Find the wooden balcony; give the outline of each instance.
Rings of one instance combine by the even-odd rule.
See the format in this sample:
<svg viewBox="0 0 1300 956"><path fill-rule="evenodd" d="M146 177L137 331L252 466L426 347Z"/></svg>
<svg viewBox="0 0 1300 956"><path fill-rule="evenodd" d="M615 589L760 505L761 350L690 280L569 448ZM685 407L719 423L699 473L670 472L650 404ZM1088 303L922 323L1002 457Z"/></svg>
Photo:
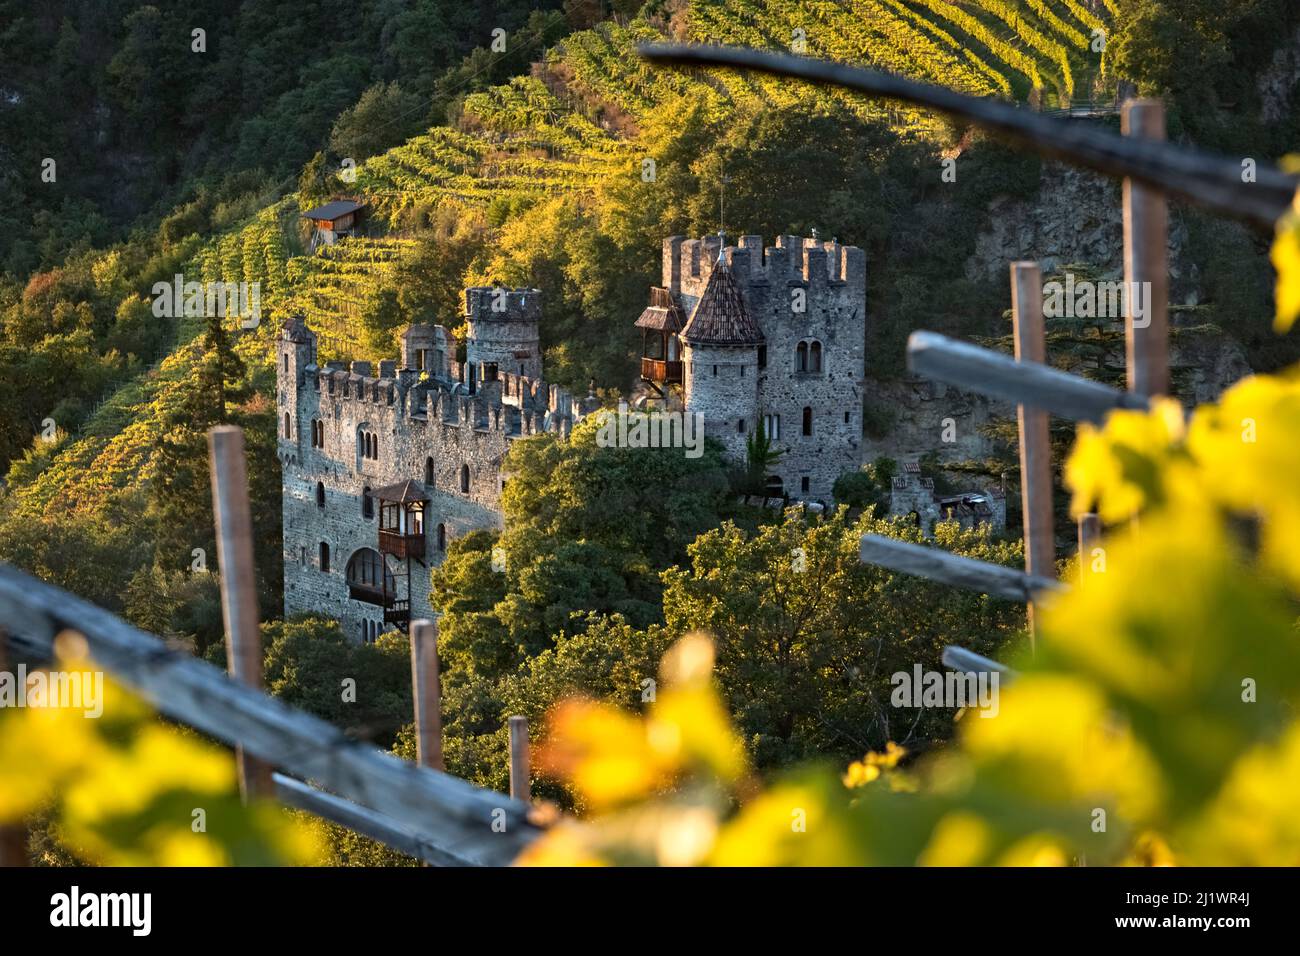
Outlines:
<svg viewBox="0 0 1300 956"><path fill-rule="evenodd" d="M641 379L648 381L663 384L680 384L683 380L683 363L679 361L669 361L647 358L643 357L641 361Z"/></svg>
<svg viewBox="0 0 1300 956"><path fill-rule="evenodd" d="M402 626L409 625L411 617L409 600L403 599L396 599L392 601L391 607L385 609L383 614L384 622Z"/></svg>
<svg viewBox="0 0 1300 956"><path fill-rule="evenodd" d="M349 581L349 597L354 600L360 601L382 607L390 607L394 602L396 597L391 593L386 593L379 586Z"/></svg>
<svg viewBox="0 0 1300 956"><path fill-rule="evenodd" d="M426 552L425 536L421 534L403 534L399 532L380 529L379 534L379 552L389 554L399 559L414 558L422 559Z"/></svg>

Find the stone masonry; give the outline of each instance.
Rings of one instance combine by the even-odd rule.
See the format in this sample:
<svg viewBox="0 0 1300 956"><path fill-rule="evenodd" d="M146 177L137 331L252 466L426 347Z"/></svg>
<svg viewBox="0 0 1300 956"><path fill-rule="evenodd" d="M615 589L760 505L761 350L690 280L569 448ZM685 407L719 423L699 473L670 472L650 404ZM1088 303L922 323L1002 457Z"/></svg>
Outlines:
<svg viewBox="0 0 1300 956"><path fill-rule="evenodd" d="M541 294L536 290L502 290L507 309L485 315L494 290L469 289L466 300L471 332L465 365L455 361L452 338L443 326L412 326L403 333L401 360L383 361L375 371L368 362L317 364L316 334L298 317L284 322L277 344L279 452L283 473L284 614L307 612L338 618L345 635L368 641L387 628L404 626L401 603L409 600L408 618L429 617L430 567L442 563L448 541L475 529L501 526L502 462L512 440L548 431L565 434L588 408L564 390L541 381L537 337ZM422 559L379 553L379 503L373 491L410 480L424 497ZM373 595L379 567L385 568L381 590L392 594L395 609ZM487 328L486 342L474 339Z"/></svg>
<svg viewBox="0 0 1300 956"><path fill-rule="evenodd" d="M733 461L745 463L747 440L762 421L767 436L783 454L767 476L769 493L784 493L797 499L830 501L835 478L860 467L866 314L866 260L862 248L791 236L779 236L775 246L764 248L762 236L740 236L739 246L725 246L721 235L692 241L676 235L664 241L662 284L690 320L681 334L685 409L703 414L707 435L721 441ZM747 317L762 334L725 345L714 335L708 343L692 342L695 314L710 287L724 267L739 288Z"/></svg>
<svg viewBox="0 0 1300 956"><path fill-rule="evenodd" d="M912 461L904 464L903 473L892 477L888 515L908 517L916 523L927 537L932 535L935 524L941 521L956 521L964 529L973 529L985 524L998 533L1006 529L1006 492L999 486L978 491L951 495L938 495L933 478L922 476L919 462Z"/></svg>

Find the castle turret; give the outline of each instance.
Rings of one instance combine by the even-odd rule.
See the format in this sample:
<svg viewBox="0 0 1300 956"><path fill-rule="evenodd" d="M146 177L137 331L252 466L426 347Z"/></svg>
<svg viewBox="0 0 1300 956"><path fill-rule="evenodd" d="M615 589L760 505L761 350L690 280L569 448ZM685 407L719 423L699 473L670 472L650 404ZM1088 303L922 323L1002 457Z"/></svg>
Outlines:
<svg viewBox="0 0 1300 956"><path fill-rule="evenodd" d="M430 377L442 378L447 376L447 337L446 330L440 326L420 324L409 326L401 335L401 368L419 372L427 372Z"/></svg>
<svg viewBox="0 0 1300 956"><path fill-rule="evenodd" d="M301 315L287 319L283 324L277 346L277 399L279 443L281 453L300 455L303 437L300 433L300 418L302 411L300 396L307 383L307 369L316 365L317 336L307 327Z"/></svg>
<svg viewBox="0 0 1300 956"><path fill-rule="evenodd" d="M541 292L535 289L510 290L503 288L472 287L466 290L466 312L468 323L466 358L471 377L468 382L472 385L481 377L491 379L500 371L534 379L542 379L542 364L539 336L539 323L541 315Z"/></svg>
<svg viewBox="0 0 1300 956"><path fill-rule="evenodd" d="M676 380L667 350L673 343L671 305L692 319L679 335L683 345L682 383L688 410L705 413L707 432L722 441L733 461L745 461L747 439L759 422L780 457L771 462L764 481L769 492L829 501L835 478L860 466L866 318L866 261L862 248L785 235L765 249L761 236L743 235L736 246L725 246L721 236L698 239L668 238L663 245L663 275L660 288L652 293L652 306L637 321L647 345L642 358L642 381L666 396Z"/></svg>
<svg viewBox="0 0 1300 956"><path fill-rule="evenodd" d="M687 411L704 415L706 434L721 441L733 459L744 460L746 443L758 420L759 351L764 342L763 333L748 309L730 266L723 259L712 268L708 281L681 335L684 345L684 388Z"/></svg>

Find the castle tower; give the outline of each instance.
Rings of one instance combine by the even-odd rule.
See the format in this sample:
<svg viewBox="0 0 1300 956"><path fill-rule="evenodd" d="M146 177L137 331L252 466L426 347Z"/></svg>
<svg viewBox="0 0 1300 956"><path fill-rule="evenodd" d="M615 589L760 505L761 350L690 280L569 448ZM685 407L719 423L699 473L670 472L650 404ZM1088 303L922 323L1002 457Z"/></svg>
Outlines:
<svg viewBox="0 0 1300 956"><path fill-rule="evenodd" d="M542 363L539 335L539 323L541 315L541 292L536 289L509 290L504 288L473 287L466 290L466 313L468 320L466 359L472 377L499 371L537 380L542 379ZM470 385L477 381L477 377L470 379Z"/></svg>
<svg viewBox="0 0 1300 956"><path fill-rule="evenodd" d="M706 434L721 441L731 459L743 461L746 455L746 441L757 426L759 410L758 401L759 351L764 341L763 333L749 311L730 267L725 261L719 261L710 273L708 281L682 333L685 401L688 412L703 414Z"/></svg>
<svg viewBox="0 0 1300 956"><path fill-rule="evenodd" d="M440 326L426 325L410 325L401 335L401 368L419 372L427 372L430 377L445 377L447 366L447 339L446 330Z"/></svg>
<svg viewBox="0 0 1300 956"><path fill-rule="evenodd" d="M722 441L734 463L745 464L747 438L761 421L766 435L780 455L765 477L768 491L806 500L830 501L836 478L861 466L863 390L865 386L866 264L863 249L813 237L779 236L773 246L765 247L761 236L743 235L736 246L726 246L719 235L695 240L673 235L664 241L662 287L652 291L650 304L636 325L671 343L671 307L692 318L679 335L683 343L682 384L688 410L706 415L706 432ZM670 390L676 381L674 366L658 354L645 353L641 379L661 390Z"/></svg>
<svg viewBox="0 0 1300 956"><path fill-rule="evenodd" d="M283 323L277 346L277 398L279 451L283 454L302 455L304 437L300 433L302 406L300 398L307 383L307 371L309 366L315 367L317 339L316 334L309 329L300 315L288 319ZM306 440L310 446L310 435Z"/></svg>

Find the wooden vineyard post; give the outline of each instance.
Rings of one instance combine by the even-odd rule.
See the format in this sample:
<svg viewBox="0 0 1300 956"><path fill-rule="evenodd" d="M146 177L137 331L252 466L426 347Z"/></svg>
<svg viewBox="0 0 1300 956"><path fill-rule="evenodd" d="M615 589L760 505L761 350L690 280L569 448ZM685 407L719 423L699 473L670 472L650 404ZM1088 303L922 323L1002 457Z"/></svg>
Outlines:
<svg viewBox="0 0 1300 956"><path fill-rule="evenodd" d="M510 797L527 803L531 799L530 790L528 740L528 728L526 716L511 716L508 721L509 733L510 783Z"/></svg>
<svg viewBox="0 0 1300 956"><path fill-rule="evenodd" d="M242 429L234 426L216 426L208 432L213 504L229 672L239 682L260 691L263 681L263 663L253 559L253 537ZM255 798L273 798L275 793L270 766L245 753L242 746L236 748L241 794L245 802Z"/></svg>
<svg viewBox="0 0 1300 956"><path fill-rule="evenodd" d="M1093 552L1101 546L1101 528L1099 516L1094 513L1085 513L1078 518L1078 546L1079 582L1081 587L1087 585L1095 573L1100 573L1094 566L1097 557ZM1104 550L1100 558L1104 562Z"/></svg>
<svg viewBox="0 0 1300 956"><path fill-rule="evenodd" d="M1123 181L1123 224L1127 377L1129 390L1146 396L1166 394L1169 388L1168 334L1167 201L1164 193L1126 177ZM1162 141L1166 138L1164 106L1159 100L1129 100L1123 105L1122 130L1126 136ZM1135 304L1145 304L1144 315L1136 316Z"/></svg>
<svg viewBox="0 0 1300 956"><path fill-rule="evenodd" d="M1021 404L1017 408L1026 572L1033 577L1050 578L1055 576L1052 492L1051 451L1047 412ZM1046 356L1041 270L1036 262L1016 262L1011 264L1012 305L1015 354L1016 361L1044 363ZM1034 601L1028 604L1027 617L1032 650L1036 637Z"/></svg>
<svg viewBox="0 0 1300 956"><path fill-rule="evenodd" d="M417 747L417 764L441 771L445 770L442 742L440 677L437 646L438 630L436 622L425 619L411 621L410 631L413 691Z"/></svg>

